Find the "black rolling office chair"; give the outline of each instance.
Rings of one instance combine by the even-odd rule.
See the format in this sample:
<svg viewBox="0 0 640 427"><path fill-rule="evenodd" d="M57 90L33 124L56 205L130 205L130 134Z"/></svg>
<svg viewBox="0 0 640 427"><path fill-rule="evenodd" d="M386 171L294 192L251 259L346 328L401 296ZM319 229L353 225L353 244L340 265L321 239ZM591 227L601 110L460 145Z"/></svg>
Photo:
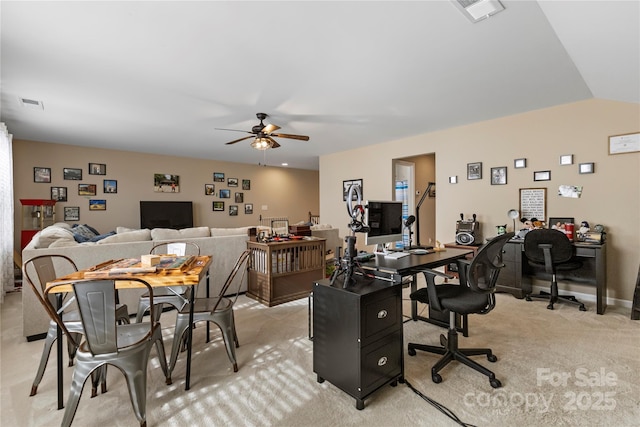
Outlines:
<svg viewBox="0 0 640 427"><path fill-rule="evenodd" d="M547 309L553 310L555 302L563 302L572 304L578 306L580 311L586 311L584 304L571 295L558 295L557 272L573 270L580 268L583 263L579 260L574 258L574 249L572 244L564 233L560 231L552 229L535 229L528 232L525 236L524 243L525 255L529 264L534 267L540 267L544 268L546 273L551 275L550 293L544 292L526 295L526 300L531 302L532 298L548 300Z"/></svg>
<svg viewBox="0 0 640 427"><path fill-rule="evenodd" d="M449 310L449 327L447 337L441 334L440 339L441 346L435 346L412 343L408 343L408 353L411 357L416 355L416 350L420 350L443 355L441 359L431 368L432 381L439 384L442 380L439 372L453 360L457 360L483 374L488 376L492 388L498 388L502 385L493 372L473 360L468 356L485 355L490 362L498 361L496 357L489 348L458 348L458 335L456 327L456 314L464 315L471 314L486 314L495 307L495 286L500 270L504 266L502 262L502 249L505 243L514 236L514 233L508 233L495 238L483 246L471 260L463 259L458 261L458 265L460 284L449 284L435 285L435 276L451 277L434 270L423 270L427 283L427 287L412 293L411 299L430 304L436 310L440 311Z"/></svg>

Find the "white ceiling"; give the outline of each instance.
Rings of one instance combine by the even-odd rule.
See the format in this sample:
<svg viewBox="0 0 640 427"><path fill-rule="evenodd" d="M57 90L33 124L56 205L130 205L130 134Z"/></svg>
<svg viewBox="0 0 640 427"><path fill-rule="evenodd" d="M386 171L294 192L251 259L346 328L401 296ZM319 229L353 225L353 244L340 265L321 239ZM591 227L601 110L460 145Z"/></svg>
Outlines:
<svg viewBox="0 0 640 427"><path fill-rule="evenodd" d="M283 133L310 135L310 142L280 139L281 148L266 151L266 163L305 169L317 169L320 155L594 97L640 103L640 1L502 1L506 10L474 25L448 0L428 1L347 1L224 2L220 1L66 2L1 1L1 116L14 138L246 163L263 163L265 158L246 141L229 146L224 143L247 135L214 128L249 129L258 122L254 114L264 112L271 116L264 122L279 125ZM23 107L20 98L42 101L44 109Z"/></svg>

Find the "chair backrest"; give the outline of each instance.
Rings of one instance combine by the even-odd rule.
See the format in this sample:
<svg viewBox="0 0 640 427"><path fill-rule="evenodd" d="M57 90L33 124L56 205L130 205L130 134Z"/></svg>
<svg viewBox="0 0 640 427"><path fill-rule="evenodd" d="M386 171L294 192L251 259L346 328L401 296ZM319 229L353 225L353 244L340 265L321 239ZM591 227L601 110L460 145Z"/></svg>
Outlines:
<svg viewBox="0 0 640 427"><path fill-rule="evenodd" d="M187 256L191 255L198 256L200 255L200 247L195 243L187 241L172 241L170 242L165 242L154 245L150 250L150 254L157 254L155 255L164 254L169 254L179 256Z"/></svg>
<svg viewBox="0 0 640 427"><path fill-rule="evenodd" d="M319 214L312 214L311 210L310 212L309 210L309 223L311 223L313 225L318 225L319 223Z"/></svg>
<svg viewBox="0 0 640 427"><path fill-rule="evenodd" d="M248 268L247 264L252 250L244 250L241 254L237 260L232 270L228 276L225 282L221 288L218 295L219 297L213 309L215 311L223 296L226 295L237 274L242 268L243 264L245 267L243 270L243 274L237 282L237 288L235 293L235 297L237 297L239 293L240 285L242 284L244 276Z"/></svg>
<svg viewBox="0 0 640 427"><path fill-rule="evenodd" d="M45 293L46 308L49 314L56 311L48 297L63 287L72 286L77 303L84 331L85 342L88 349L93 355L114 353L123 348L134 345L148 338L152 334L157 322L154 320L153 289L146 281L138 278L128 278L124 279L88 279L60 282L46 288ZM127 288L131 286L131 282L139 282L148 289L151 313L149 327L149 331L141 338L124 346L118 347L117 333L116 300L118 282L126 283ZM55 320L68 338L76 345L81 344L76 342L64 324L56 316Z"/></svg>
<svg viewBox="0 0 640 427"><path fill-rule="evenodd" d="M493 295L500 270L504 265L502 261L503 248L507 241L514 237L514 232L501 235L496 237L481 247L472 260L468 269L461 269L460 273L461 282L465 281L472 290L479 293L491 294L490 306L489 311L495 303Z"/></svg>
<svg viewBox="0 0 640 427"><path fill-rule="evenodd" d="M525 235L524 244L525 255L528 260L541 264L545 264L544 249L539 245L544 244L551 245L551 261L554 265L566 262L573 258L574 250L572 243L569 240L565 233L554 229L535 229L530 231Z"/></svg>
<svg viewBox="0 0 640 427"><path fill-rule="evenodd" d="M271 220L271 223L272 235L276 236L277 235L287 235L289 232L289 221L286 219L280 220L282 219L273 219L275 220Z"/></svg>
<svg viewBox="0 0 640 427"><path fill-rule="evenodd" d="M45 287L47 283L52 281L58 277L79 271L76 265L68 256L53 254L35 256L29 259L23 264L23 273L25 278L39 301L44 305L43 296ZM54 304L53 295L50 299L51 304ZM36 276L40 286L36 285Z"/></svg>

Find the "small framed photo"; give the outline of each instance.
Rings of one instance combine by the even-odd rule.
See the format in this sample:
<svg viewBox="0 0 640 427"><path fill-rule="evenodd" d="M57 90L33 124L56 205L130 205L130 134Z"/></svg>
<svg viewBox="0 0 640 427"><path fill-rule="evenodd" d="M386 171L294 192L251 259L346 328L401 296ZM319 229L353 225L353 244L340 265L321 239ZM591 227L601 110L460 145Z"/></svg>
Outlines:
<svg viewBox="0 0 640 427"><path fill-rule="evenodd" d="M94 184L78 184L78 195L85 196L95 196L96 194L96 185Z"/></svg>
<svg viewBox="0 0 640 427"><path fill-rule="evenodd" d="M518 159L515 159L514 162L514 168L526 168L527 163L526 162L526 158L522 158Z"/></svg>
<svg viewBox="0 0 640 427"><path fill-rule="evenodd" d="M362 196L364 196L363 189L363 181L362 179L358 179L356 180L351 180L343 181L343 201L346 201L350 187L353 185L358 185L360 188L360 192ZM354 193L352 196L353 200L356 200L357 196L354 191Z"/></svg>
<svg viewBox="0 0 640 427"><path fill-rule="evenodd" d="M51 168L41 167L35 167L33 168L34 172L34 182L37 183L51 183Z"/></svg>
<svg viewBox="0 0 640 427"><path fill-rule="evenodd" d="M470 180L475 180L482 179L482 162L476 162L472 163L468 163L467 166L467 179Z"/></svg>
<svg viewBox="0 0 640 427"><path fill-rule="evenodd" d="M253 214L253 204L251 203L246 203L248 204L244 204L244 213L248 215L251 214Z"/></svg>
<svg viewBox="0 0 640 427"><path fill-rule="evenodd" d="M64 221L79 221L80 208L76 206L72 206L74 207L64 207Z"/></svg>
<svg viewBox="0 0 640 427"><path fill-rule="evenodd" d="M452 184L457 184L458 180L458 177L456 176L450 176L449 179L449 183Z"/></svg>
<svg viewBox="0 0 640 427"><path fill-rule="evenodd" d="M560 156L560 165L569 165L573 164L573 155L569 155L564 155Z"/></svg>
<svg viewBox="0 0 640 427"><path fill-rule="evenodd" d="M589 174L594 173L594 163L580 163L579 166L579 173L582 174Z"/></svg>
<svg viewBox="0 0 640 427"><path fill-rule="evenodd" d="M229 216L238 216L238 205L230 205L229 208Z"/></svg>
<svg viewBox="0 0 640 427"><path fill-rule="evenodd" d="M225 173L215 172L213 174L213 181L216 182L225 182Z"/></svg>
<svg viewBox="0 0 640 427"><path fill-rule="evenodd" d="M82 180L82 169L76 168L63 168L63 179L66 180Z"/></svg>
<svg viewBox="0 0 640 427"><path fill-rule="evenodd" d="M551 172L547 170L548 171L535 171L534 174L534 181L549 181L551 178Z"/></svg>
<svg viewBox="0 0 640 427"><path fill-rule="evenodd" d="M90 175L106 175L106 164L93 163L89 163L88 166L88 170Z"/></svg>
<svg viewBox="0 0 640 427"><path fill-rule="evenodd" d="M51 200L55 200L59 202L66 202L67 200L67 187L51 187Z"/></svg>
<svg viewBox="0 0 640 427"><path fill-rule="evenodd" d="M228 189L221 189L219 192L219 197L222 198L230 198L230 190Z"/></svg>
<svg viewBox="0 0 640 427"><path fill-rule="evenodd" d="M154 192L168 192L175 193L180 192L180 180L179 175L154 173L153 176L154 184Z"/></svg>
<svg viewBox="0 0 640 427"><path fill-rule="evenodd" d="M243 203L244 201L244 193L240 192L236 192L234 196L235 198L235 203Z"/></svg>
<svg viewBox="0 0 640 427"><path fill-rule="evenodd" d="M225 202L221 201L214 201L213 204L213 211L215 212L220 211L224 211L225 209Z"/></svg>
<svg viewBox="0 0 640 427"><path fill-rule="evenodd" d="M492 167L491 170L491 185L506 185L507 183L507 167Z"/></svg>
<svg viewBox="0 0 640 427"><path fill-rule="evenodd" d="M89 210L91 211L106 210L106 200L102 199L90 199L89 202Z"/></svg>
<svg viewBox="0 0 640 427"><path fill-rule="evenodd" d="M238 179L236 178L228 178L227 181L227 185L230 187L238 187Z"/></svg>
<svg viewBox="0 0 640 427"><path fill-rule="evenodd" d="M213 184L205 184L205 195L211 196L215 195L215 185Z"/></svg>
<svg viewBox="0 0 640 427"><path fill-rule="evenodd" d="M242 190L247 191L251 189L251 181L248 179L243 179L242 182Z"/></svg>
<svg viewBox="0 0 640 427"><path fill-rule="evenodd" d="M104 193L113 194L117 193L117 180L105 180L107 179L103 180L103 191Z"/></svg>

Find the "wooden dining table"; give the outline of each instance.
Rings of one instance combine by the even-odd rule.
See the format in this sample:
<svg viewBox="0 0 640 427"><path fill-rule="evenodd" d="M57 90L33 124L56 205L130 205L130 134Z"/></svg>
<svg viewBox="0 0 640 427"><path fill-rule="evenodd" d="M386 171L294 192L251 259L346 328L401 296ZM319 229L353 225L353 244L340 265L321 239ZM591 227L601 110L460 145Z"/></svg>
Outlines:
<svg viewBox="0 0 640 427"><path fill-rule="evenodd" d="M151 287L190 286L196 286L206 277L207 281L206 286L208 292L209 286L209 277L208 273L212 260L212 256L194 256L186 267L182 269L158 269L154 271L128 272L119 271L115 274L109 269L109 265L114 265L122 260L111 260L86 269L82 270L57 278L53 281L47 283L47 288L59 283L90 278L95 279L119 279L118 289L135 288L144 287L141 283L136 281L126 282L121 279L134 278L144 279ZM63 409L63 371L62 360L63 356L62 331L58 326L57 340L58 409ZM190 390L190 382L192 347L192 328L187 328L187 357L185 390ZM62 306L63 293L74 291L72 285L66 286L57 286L51 291L56 293L58 308ZM195 292L190 292L190 301L189 324L193 324L193 312Z"/></svg>

